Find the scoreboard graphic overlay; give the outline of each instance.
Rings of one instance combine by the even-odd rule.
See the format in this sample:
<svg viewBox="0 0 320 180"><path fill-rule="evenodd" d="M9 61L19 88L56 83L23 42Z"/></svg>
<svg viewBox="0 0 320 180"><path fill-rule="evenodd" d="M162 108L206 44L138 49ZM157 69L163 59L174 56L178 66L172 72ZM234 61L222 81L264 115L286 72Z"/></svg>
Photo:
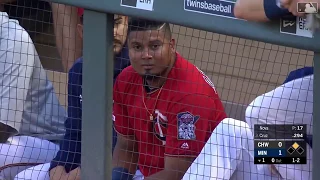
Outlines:
<svg viewBox="0 0 320 180"><path fill-rule="evenodd" d="M306 135L306 127L305 123L300 125L254 125L254 163L257 164L306 164L306 143L304 139Z"/></svg>

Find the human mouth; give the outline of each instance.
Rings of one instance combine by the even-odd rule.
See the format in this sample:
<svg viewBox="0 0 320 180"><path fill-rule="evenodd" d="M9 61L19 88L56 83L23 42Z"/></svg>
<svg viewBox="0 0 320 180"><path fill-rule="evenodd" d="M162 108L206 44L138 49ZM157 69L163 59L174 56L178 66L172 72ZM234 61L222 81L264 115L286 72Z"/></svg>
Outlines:
<svg viewBox="0 0 320 180"><path fill-rule="evenodd" d="M148 64L144 65L141 66L146 70L149 70L153 68L155 66Z"/></svg>

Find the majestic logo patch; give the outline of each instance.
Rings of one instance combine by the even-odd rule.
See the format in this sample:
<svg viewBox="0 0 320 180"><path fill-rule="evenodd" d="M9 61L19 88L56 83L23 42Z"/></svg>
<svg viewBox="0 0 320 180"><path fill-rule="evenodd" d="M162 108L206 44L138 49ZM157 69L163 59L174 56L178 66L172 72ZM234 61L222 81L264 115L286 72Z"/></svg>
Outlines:
<svg viewBox="0 0 320 180"><path fill-rule="evenodd" d="M196 135L195 132L196 128L195 123L199 120L200 116L195 116L189 112L182 112L177 114L178 132L178 139L181 140L194 140L196 139Z"/></svg>
<svg viewBox="0 0 320 180"><path fill-rule="evenodd" d="M189 149L189 147L188 142L187 144L186 142L182 144L181 147L183 149Z"/></svg>

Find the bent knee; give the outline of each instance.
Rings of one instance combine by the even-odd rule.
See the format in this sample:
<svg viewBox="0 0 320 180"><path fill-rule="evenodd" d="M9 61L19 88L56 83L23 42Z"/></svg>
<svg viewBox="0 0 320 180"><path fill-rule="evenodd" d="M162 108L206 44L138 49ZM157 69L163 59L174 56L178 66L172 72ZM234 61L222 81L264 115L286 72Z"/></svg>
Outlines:
<svg viewBox="0 0 320 180"><path fill-rule="evenodd" d="M253 103L250 103L247 107L245 111L245 116L247 121L247 118L258 118L259 116L258 109L261 109L261 106L258 104L256 104L252 102Z"/></svg>
<svg viewBox="0 0 320 180"><path fill-rule="evenodd" d="M17 174L14 178L14 180L46 180L50 180L49 173L50 163L45 163L47 164L43 164L29 168Z"/></svg>
<svg viewBox="0 0 320 180"><path fill-rule="evenodd" d="M260 123L262 115L267 113L268 112L264 112L268 110L267 108L262 108L263 101L264 100L259 97L258 97L248 105L245 112L245 119L248 124L251 128L253 128L255 124L259 124L263 123L261 121Z"/></svg>

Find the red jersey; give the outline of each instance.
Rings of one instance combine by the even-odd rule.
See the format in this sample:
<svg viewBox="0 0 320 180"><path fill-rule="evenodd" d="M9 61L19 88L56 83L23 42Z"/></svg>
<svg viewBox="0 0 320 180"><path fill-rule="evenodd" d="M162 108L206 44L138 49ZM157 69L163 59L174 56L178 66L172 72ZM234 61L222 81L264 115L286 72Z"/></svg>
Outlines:
<svg viewBox="0 0 320 180"><path fill-rule="evenodd" d="M122 135L127 136L134 136L138 142L139 156L138 164L141 172L146 177L158 172L164 169L164 156L171 156L195 157L199 154L215 128L226 116L222 103L212 83L207 76L195 66L177 54L177 58L173 67L169 73L166 81L161 90L159 89L148 94L143 85L143 78L130 66L122 71L115 82L114 91L114 125L117 132ZM151 120L148 110L155 118Z"/></svg>

